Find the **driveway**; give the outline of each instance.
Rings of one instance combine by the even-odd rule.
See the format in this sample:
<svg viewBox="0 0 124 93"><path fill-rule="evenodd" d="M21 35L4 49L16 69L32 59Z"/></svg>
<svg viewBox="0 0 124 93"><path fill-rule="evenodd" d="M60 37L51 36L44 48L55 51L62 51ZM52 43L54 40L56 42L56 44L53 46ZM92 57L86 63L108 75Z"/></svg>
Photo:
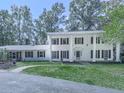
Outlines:
<svg viewBox="0 0 124 93"><path fill-rule="evenodd" d="M69 81L58 79L51 78L49 77L45 77L29 75L24 74L20 73L6 72L0 72L0 93L124 93L124 91L120 91L112 89L105 88L99 87L94 86L85 84L77 83Z"/></svg>

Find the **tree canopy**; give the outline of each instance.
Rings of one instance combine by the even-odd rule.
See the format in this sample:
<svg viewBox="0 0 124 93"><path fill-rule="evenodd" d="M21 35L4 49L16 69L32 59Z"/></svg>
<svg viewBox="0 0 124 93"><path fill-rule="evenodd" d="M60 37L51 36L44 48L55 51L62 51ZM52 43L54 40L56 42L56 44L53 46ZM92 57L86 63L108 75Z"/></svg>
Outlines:
<svg viewBox="0 0 124 93"><path fill-rule="evenodd" d="M67 29L71 31L71 30L73 31L78 30L76 31L83 30L81 31L86 30L95 30L100 28L98 26L100 22L99 17L102 11L102 4L101 0L72 0L70 4L70 10L69 8L70 13L68 22Z"/></svg>
<svg viewBox="0 0 124 93"><path fill-rule="evenodd" d="M124 42L124 5L121 5L117 7L110 11L108 11L109 22L106 23L104 27L104 31L106 32L105 35L107 40L114 42L115 42L119 41Z"/></svg>
<svg viewBox="0 0 124 93"><path fill-rule="evenodd" d="M34 19L33 20L31 11L29 7L25 6L18 6L14 5L12 6L10 11L8 10L0 10L0 46L5 45L11 45L16 44L20 45L39 44L45 44L47 35L46 33L49 32L66 31L64 30L71 31L76 31L101 30L105 30L107 34L106 33L106 38L112 41L119 40L119 41L123 41L123 18L124 10L123 3L124 5L124 0L110 0L106 1L100 0L70 0L69 12L69 16L65 16L65 10L66 10L63 4L64 3L58 3L58 2L53 4L50 9L44 9L42 13L38 16L39 17Z"/></svg>

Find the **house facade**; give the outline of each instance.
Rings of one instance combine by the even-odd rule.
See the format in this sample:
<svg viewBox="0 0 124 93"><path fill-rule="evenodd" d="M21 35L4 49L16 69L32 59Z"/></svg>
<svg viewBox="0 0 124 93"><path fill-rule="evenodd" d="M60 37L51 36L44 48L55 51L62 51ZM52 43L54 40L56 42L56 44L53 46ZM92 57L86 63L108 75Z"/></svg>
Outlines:
<svg viewBox="0 0 124 93"><path fill-rule="evenodd" d="M8 51L11 58L18 60L28 61L29 60L40 60L59 61L66 61L71 62L78 61L82 62L86 61L86 62L107 61L113 61L119 62L120 60L120 45L118 42L114 47L112 43L107 43L102 40L102 36L104 32L105 31L75 31L73 32L55 32L49 33L48 32L46 45L27 45L5 46L0 48L4 48Z"/></svg>

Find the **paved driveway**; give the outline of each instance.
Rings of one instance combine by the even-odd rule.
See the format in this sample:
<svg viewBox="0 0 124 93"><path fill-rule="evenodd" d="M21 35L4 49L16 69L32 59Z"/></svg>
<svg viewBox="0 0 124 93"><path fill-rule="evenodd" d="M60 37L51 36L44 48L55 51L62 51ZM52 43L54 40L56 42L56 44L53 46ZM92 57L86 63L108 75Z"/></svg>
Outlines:
<svg viewBox="0 0 124 93"><path fill-rule="evenodd" d="M124 91L119 91L111 89L104 88L93 86L92 86L85 84L77 83L69 81L57 79L46 77L36 76L23 74L21 73L4 72L0 72L0 93L124 93Z"/></svg>

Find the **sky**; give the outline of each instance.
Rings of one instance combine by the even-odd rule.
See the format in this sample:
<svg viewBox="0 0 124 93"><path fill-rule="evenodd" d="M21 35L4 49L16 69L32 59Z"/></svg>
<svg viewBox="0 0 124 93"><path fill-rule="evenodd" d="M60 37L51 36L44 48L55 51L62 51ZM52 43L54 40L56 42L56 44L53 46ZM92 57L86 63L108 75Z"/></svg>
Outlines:
<svg viewBox="0 0 124 93"><path fill-rule="evenodd" d="M31 11L33 18L37 18L42 12L43 9L45 8L50 9L50 8L55 2L59 2L63 3L66 9L66 12L65 12L67 16L69 13L68 11L69 7L69 1L71 0L0 0L0 10L3 9L11 10L10 9L10 8L12 5L16 5L20 6L27 5L31 10Z"/></svg>

